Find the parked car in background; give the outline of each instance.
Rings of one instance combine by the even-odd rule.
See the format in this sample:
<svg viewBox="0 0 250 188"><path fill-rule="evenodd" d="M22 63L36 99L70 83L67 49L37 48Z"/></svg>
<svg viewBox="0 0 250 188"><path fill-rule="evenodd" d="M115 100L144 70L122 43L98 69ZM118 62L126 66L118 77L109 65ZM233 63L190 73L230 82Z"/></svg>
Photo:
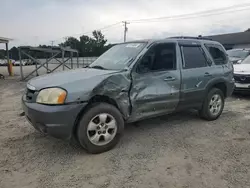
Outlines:
<svg viewBox="0 0 250 188"><path fill-rule="evenodd" d="M20 66L20 61L14 61L16 62L12 65L16 66ZM27 64L27 62L22 60L22 66L28 65Z"/></svg>
<svg viewBox="0 0 250 188"><path fill-rule="evenodd" d="M5 59L0 59L0 66L7 66L7 60ZM10 60L12 64L13 66L15 62L15 60L11 59Z"/></svg>
<svg viewBox="0 0 250 188"><path fill-rule="evenodd" d="M55 73L31 79L27 84L27 89L22 98L23 107L27 120L38 130L58 138L67 139L76 139L89 153L100 153L111 149L118 143L124 130L124 122L133 122L190 108L198 110L201 117L209 121L217 119L223 111L225 98L231 95L234 89L233 66L228 60L224 47L219 42L189 37L176 37L162 40L146 40L123 43L114 46L86 68Z"/></svg>
<svg viewBox="0 0 250 188"><path fill-rule="evenodd" d="M250 49L230 49L232 50L227 50L227 53L229 57L229 60L234 64L240 64L244 59L250 55Z"/></svg>
<svg viewBox="0 0 250 188"><path fill-rule="evenodd" d="M33 60L29 59L25 60L22 61L24 61L26 65L35 65L35 62Z"/></svg>
<svg viewBox="0 0 250 188"><path fill-rule="evenodd" d="M0 66L5 66L7 63L5 59L0 59Z"/></svg>
<svg viewBox="0 0 250 188"><path fill-rule="evenodd" d="M234 66L234 70L235 88L235 92L250 92L250 56L249 56L243 60L241 64L235 64Z"/></svg>
<svg viewBox="0 0 250 188"><path fill-rule="evenodd" d="M13 65L15 64L15 60L11 59L12 66Z"/></svg>

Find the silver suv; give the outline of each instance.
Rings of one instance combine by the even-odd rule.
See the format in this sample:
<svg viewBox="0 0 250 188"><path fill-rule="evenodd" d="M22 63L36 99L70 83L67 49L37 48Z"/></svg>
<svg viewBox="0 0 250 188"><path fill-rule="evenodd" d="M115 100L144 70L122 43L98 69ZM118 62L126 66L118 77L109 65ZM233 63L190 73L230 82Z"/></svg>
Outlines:
<svg viewBox="0 0 250 188"><path fill-rule="evenodd" d="M231 95L234 88L233 67L229 61L223 46L217 42L200 38L184 37L175 37L162 40L145 40L129 42L116 45L107 51L88 67L70 71L61 72L35 78L27 82L27 91L22 98L24 111L29 122L38 130L56 137L69 140L73 138L79 142L81 146L91 153L100 153L111 149L117 144L124 130L124 123L137 121L186 109L197 109L201 117L207 120L216 120L223 111L225 98Z"/></svg>

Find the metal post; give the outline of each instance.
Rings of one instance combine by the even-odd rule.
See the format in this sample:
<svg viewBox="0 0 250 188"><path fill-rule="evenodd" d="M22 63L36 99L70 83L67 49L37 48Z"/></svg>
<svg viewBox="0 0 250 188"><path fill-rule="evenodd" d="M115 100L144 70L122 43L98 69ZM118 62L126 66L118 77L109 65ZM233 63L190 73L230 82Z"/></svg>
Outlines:
<svg viewBox="0 0 250 188"><path fill-rule="evenodd" d="M70 57L71 65L71 69L73 69L73 52L70 52Z"/></svg>
<svg viewBox="0 0 250 188"><path fill-rule="evenodd" d="M7 63L9 63L9 53L8 46L8 42L6 42L6 53Z"/></svg>
<svg viewBox="0 0 250 188"><path fill-rule="evenodd" d="M38 62L36 61L35 65L36 71L36 76L38 76L38 71L37 66Z"/></svg>
<svg viewBox="0 0 250 188"><path fill-rule="evenodd" d="M48 66L48 58L46 53L46 63L47 61L46 65L47 69L47 73L49 73ZM53 53L52 54L53 56Z"/></svg>
<svg viewBox="0 0 250 188"><path fill-rule="evenodd" d="M10 64L9 60L10 62L9 56L8 43L7 41L6 43L6 56L7 64L9 75L10 77L12 74L12 73L11 70L12 72L9 62Z"/></svg>
<svg viewBox="0 0 250 188"><path fill-rule="evenodd" d="M79 68L79 53L77 51L77 68Z"/></svg>
<svg viewBox="0 0 250 188"><path fill-rule="evenodd" d="M21 80L23 80L23 74L22 63L21 50L19 47L19 54L20 68Z"/></svg>
<svg viewBox="0 0 250 188"><path fill-rule="evenodd" d="M65 70L65 66L64 57L64 50L62 50L62 58L63 66L63 70Z"/></svg>

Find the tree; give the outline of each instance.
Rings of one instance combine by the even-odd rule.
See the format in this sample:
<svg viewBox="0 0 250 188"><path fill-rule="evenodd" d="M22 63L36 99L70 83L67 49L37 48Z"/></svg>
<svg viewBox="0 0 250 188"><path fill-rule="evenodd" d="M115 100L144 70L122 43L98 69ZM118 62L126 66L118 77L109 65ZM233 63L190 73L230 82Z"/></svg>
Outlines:
<svg viewBox="0 0 250 188"><path fill-rule="evenodd" d="M93 30L93 34L92 32L94 39L95 43L93 51L95 52L96 56L100 56L101 54L105 52L105 45L107 42L107 41L104 36L101 32L102 31L99 31L95 30L94 32Z"/></svg>
<svg viewBox="0 0 250 188"><path fill-rule="evenodd" d="M16 48L15 46L11 48L9 52L10 58L16 60L20 59L19 58L19 53L18 48Z"/></svg>
<svg viewBox="0 0 250 188"><path fill-rule="evenodd" d="M102 31L94 30L93 33L92 33L97 46L100 47L104 47L107 42L107 41L104 36L101 32Z"/></svg>
<svg viewBox="0 0 250 188"><path fill-rule="evenodd" d="M77 49L78 48L80 43L78 39L73 37L70 37L63 43L59 45L66 47L69 46L72 48Z"/></svg>
<svg viewBox="0 0 250 188"><path fill-rule="evenodd" d="M107 40L101 32L102 31L95 30L92 32L92 36L83 35L78 39L74 37L68 37L66 41L60 44L59 45L59 46L66 47L70 47L73 49L77 49L79 53L79 56L87 57L90 56L99 56L114 45L110 44L107 44ZM37 58L47 58L51 55L50 54L42 52L36 51L30 51L29 54L34 57ZM11 59L18 60L19 58L19 52L17 47L12 47L9 52L10 56ZM0 59L5 58L6 54L6 50L0 50ZM46 48L51 48L51 46L44 45L40 45L37 47ZM65 53L65 57L69 56L69 53ZM27 58L26 56L22 55L22 58ZM61 55L56 56L61 58Z"/></svg>
<svg viewBox="0 0 250 188"><path fill-rule="evenodd" d="M60 44L60 46L68 46L79 51L79 55L82 56L99 56L103 53L108 49L110 48L109 45L106 45L107 41L108 40L104 38L106 37L99 31L96 30L92 32L92 37L85 35L80 36L80 40L77 40L79 39L73 37L69 37L65 42Z"/></svg>

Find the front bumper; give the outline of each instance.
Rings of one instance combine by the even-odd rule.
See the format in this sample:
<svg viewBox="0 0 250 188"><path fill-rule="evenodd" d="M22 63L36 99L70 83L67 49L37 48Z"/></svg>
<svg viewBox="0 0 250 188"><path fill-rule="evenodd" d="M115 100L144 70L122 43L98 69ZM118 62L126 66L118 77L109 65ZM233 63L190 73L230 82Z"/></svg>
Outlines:
<svg viewBox="0 0 250 188"><path fill-rule="evenodd" d="M235 86L234 92L250 92L250 83L237 83L236 81Z"/></svg>
<svg viewBox="0 0 250 188"><path fill-rule="evenodd" d="M38 104L36 103L30 103L26 101L24 97L22 99L22 105L27 119L31 124L33 127L39 131L57 138L69 140L71 137L73 128L75 124L76 119L81 110L85 107L87 103L74 104L62 105L55 106Z"/></svg>

